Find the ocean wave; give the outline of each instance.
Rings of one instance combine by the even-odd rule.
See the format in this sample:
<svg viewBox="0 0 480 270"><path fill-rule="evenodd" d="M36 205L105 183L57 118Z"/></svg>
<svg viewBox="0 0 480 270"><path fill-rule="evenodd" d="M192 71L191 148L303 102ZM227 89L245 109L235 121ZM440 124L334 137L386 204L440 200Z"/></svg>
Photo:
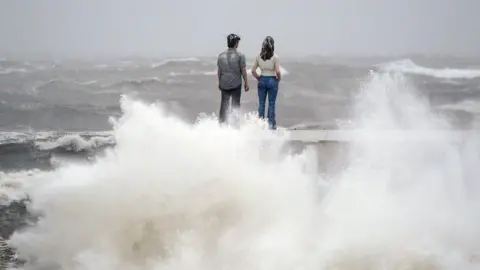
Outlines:
<svg viewBox="0 0 480 270"><path fill-rule="evenodd" d="M99 146L98 142L105 140L105 144L112 136L112 131L92 132L68 132L46 131L41 131L35 132L31 132L0 132L0 145L11 144L22 144L32 142L42 145L43 149L51 149L59 147L66 147L70 145L72 150L85 150L89 147L84 147L88 144L93 143L92 146Z"/></svg>
<svg viewBox="0 0 480 270"><path fill-rule="evenodd" d="M0 131L0 145L3 144L16 143L20 143L24 142L28 140L33 137L32 136L31 133L19 132L10 132Z"/></svg>
<svg viewBox="0 0 480 270"><path fill-rule="evenodd" d="M454 79L443 79L445 80L441 80L440 83L445 84L447 84L455 86L461 86L465 84L459 81L455 81Z"/></svg>
<svg viewBox="0 0 480 270"><path fill-rule="evenodd" d="M21 152L27 154L32 151L65 152L92 152L105 147L114 145L113 136L112 138L111 132L36 132L32 133L12 132L0 132L0 152L4 155Z"/></svg>
<svg viewBox="0 0 480 270"><path fill-rule="evenodd" d="M90 161L94 160L96 155L115 145L114 138L107 133L93 133L85 132L77 133L41 132L32 134L26 133L20 133L4 132L0 134L0 171L24 170L28 168L49 169L55 168L69 161L76 160Z"/></svg>
<svg viewBox="0 0 480 270"><path fill-rule="evenodd" d="M158 104L152 105L124 97L121 101L122 117L113 121L115 146L90 164L67 164L48 172L22 176L16 182L35 183L23 190L30 200L29 210L43 216L41 221L14 233L7 244L17 250L19 258L33 259L27 262L29 268L90 269L216 269L227 268L232 270L259 269L349 270L354 269L478 269L480 224L479 146L478 138L468 138L461 144L453 143L447 138L433 142L410 143L400 140L358 140L349 144L347 155L333 162L341 164L342 170L334 174L318 173L316 153L308 149L299 153L284 152L290 133L271 132L254 114L241 117L237 127L220 126L214 117L202 117L194 124L187 123L171 114ZM410 129L425 130L448 129L449 123L439 117L402 74L372 73L356 96L351 126L374 136L379 129Z"/></svg>
<svg viewBox="0 0 480 270"><path fill-rule="evenodd" d="M0 68L0 75L6 75L18 73L24 73L28 72L28 70L24 68Z"/></svg>
<svg viewBox="0 0 480 270"><path fill-rule="evenodd" d="M32 102L16 103L8 102L1 100L0 101L0 112L5 111L12 111L10 110L17 111L31 111L40 109L46 107L45 105L37 102Z"/></svg>
<svg viewBox="0 0 480 270"><path fill-rule="evenodd" d="M50 62L46 61L25 61L3 60L5 61L0 60L0 74L6 75L10 74L31 72L40 71L51 69L55 67L55 65Z"/></svg>
<svg viewBox="0 0 480 270"><path fill-rule="evenodd" d="M164 80L161 79L157 77L151 77L151 78L131 79L121 80L123 81L113 83L112 85L108 86L108 88L112 88L131 87L147 87L155 85L164 83Z"/></svg>
<svg viewBox="0 0 480 270"><path fill-rule="evenodd" d="M173 72L173 71L168 74L168 76L174 77L181 76L194 76L203 75L207 76L216 75L217 73L217 71L203 71L191 70L188 72Z"/></svg>
<svg viewBox="0 0 480 270"><path fill-rule="evenodd" d="M84 91L84 86L73 79L49 79L51 80L39 81L38 81L32 86L31 91L34 95L38 95L40 92L49 91L53 91L58 90L63 92L66 91L70 91L74 92L79 91Z"/></svg>
<svg viewBox="0 0 480 270"><path fill-rule="evenodd" d="M94 94L117 93L123 93L122 88L131 88L129 87L137 88L141 88L148 89L149 87L153 87L159 85L185 84L189 84L193 82L189 81L183 80L178 80L170 78L163 79L156 77L149 77L151 78L128 79L122 81L116 82L106 86L100 86L106 90L95 91ZM171 75L169 76L176 77Z"/></svg>
<svg viewBox="0 0 480 270"><path fill-rule="evenodd" d="M71 134L67 135L64 135L53 140L47 141L38 141L34 144L41 150L54 150L61 149L67 151L79 152L82 151L94 151L98 149L106 146L110 146L114 145L114 141L112 136L104 135L100 136L96 135L96 136L90 134L88 137L84 135L82 136L78 134Z"/></svg>
<svg viewBox="0 0 480 270"><path fill-rule="evenodd" d="M27 186L32 183L26 181L29 177L36 176L42 173L40 170L24 170L26 171L13 172L7 173L0 171L0 207L5 206L15 201L20 201L24 199L28 196L27 191Z"/></svg>
<svg viewBox="0 0 480 270"><path fill-rule="evenodd" d="M480 114L480 101L476 100L463 100L463 101L456 103L451 104L447 104L439 106L440 109L447 110L458 111L462 111L475 114Z"/></svg>
<svg viewBox="0 0 480 270"><path fill-rule="evenodd" d="M88 85L94 85L99 83L99 81L97 80L88 80L90 81L79 82L79 84L83 86L83 85L87 86Z"/></svg>
<svg viewBox="0 0 480 270"><path fill-rule="evenodd" d="M160 62L155 63L151 64L151 68L154 69L165 66L171 64L182 64L196 62L194 63L202 62L197 58L175 58L171 59L167 59Z"/></svg>
<svg viewBox="0 0 480 270"><path fill-rule="evenodd" d="M429 76L438 78L451 79L472 79L480 77L480 70L476 69L450 69L452 68L437 69L419 66L409 59L404 60L396 61L378 65L382 70L393 71L397 71L407 73Z"/></svg>

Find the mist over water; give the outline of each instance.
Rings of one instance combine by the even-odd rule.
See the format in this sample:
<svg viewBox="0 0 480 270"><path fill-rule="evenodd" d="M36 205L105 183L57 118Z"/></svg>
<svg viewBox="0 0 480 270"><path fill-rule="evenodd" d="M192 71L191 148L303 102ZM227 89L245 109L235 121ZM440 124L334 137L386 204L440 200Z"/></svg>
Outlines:
<svg viewBox="0 0 480 270"><path fill-rule="evenodd" d="M68 163L55 170L17 177L16 181L31 198L30 210L42 217L32 226L16 232L8 242L28 261L25 269L261 269L330 269L346 270L355 269L478 269L480 223L478 193L479 158L477 139L473 136L460 143L445 139L418 143L395 141L356 141L349 145L346 157L335 161L345 168L339 173L327 175L316 171L316 162L309 151L293 154L284 151L288 141L288 133L272 133L253 115L243 115L239 128L219 127L214 117L203 116L193 125L168 112L161 104L148 104L124 96L121 100L122 116L113 122L116 146L92 164ZM352 126L375 134L379 129L422 130L449 129L449 123L431 110L429 104L402 74L392 72L370 73L355 98Z"/></svg>
<svg viewBox="0 0 480 270"><path fill-rule="evenodd" d="M200 1L15 1L0 1L0 197L0 268L16 254L27 263L16 266L23 269L234 270L397 270L480 269L479 214L479 141L473 129L480 127L480 36L473 26L480 24L480 1L416 0L388 1L369 0L357 1L306 0L294 6L290 0L243 1L232 5L220 0ZM274 37L283 75L277 102L279 127L302 129L361 129L352 143L322 143L298 152L297 144L290 141L288 132L272 133L251 112L257 109L255 79L249 74L251 92L243 94L240 127L219 127L212 112L218 112L220 94L216 82L216 55L226 49L226 36L233 31L242 37L239 50L246 55L249 72L266 35ZM400 140L394 130L421 132L453 129L467 131L464 138L441 132L429 141ZM396 139L361 140L385 134L377 131L393 131ZM249 18L259 18L276 27L259 27L258 21Z"/></svg>

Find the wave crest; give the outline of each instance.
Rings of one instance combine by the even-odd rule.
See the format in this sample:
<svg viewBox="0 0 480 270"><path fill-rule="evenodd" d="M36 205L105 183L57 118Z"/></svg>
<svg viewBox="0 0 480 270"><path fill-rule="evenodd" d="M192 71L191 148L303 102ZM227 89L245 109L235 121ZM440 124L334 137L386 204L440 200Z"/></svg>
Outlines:
<svg viewBox="0 0 480 270"><path fill-rule="evenodd" d="M402 60L380 65L382 70L402 72L434 77L438 78L451 79L472 79L480 77L480 70L474 69L454 69L450 68L438 69L423 67L418 65L409 59L404 59L406 60Z"/></svg>
<svg viewBox="0 0 480 270"><path fill-rule="evenodd" d="M34 209L41 210L45 218L36 228L14 235L11 241L25 255L34 254L47 264L55 262L67 268L73 258L101 254L105 258L114 256L122 260L120 267L127 269L127 265L161 257L165 259L181 255L183 247L201 254L210 254L225 249L226 254L223 264L229 264L235 253L233 243L244 237L244 248L239 241L236 246L243 250L251 245L251 241L268 241L263 243L270 245L268 239L262 239L262 231L270 226L278 227L279 233L304 219L299 213L305 213L311 207L312 191L299 183L310 180L299 165L305 162L299 157L278 158L277 154L284 142L281 136L273 134L247 116L244 128L240 130L219 127L215 119L203 119L196 126L191 126L164 112L159 107L151 106L125 98L121 101L124 114L115 124L116 148L97 161L95 166L70 166L59 169L51 183L31 193ZM78 219L91 221L79 231L74 242L68 236ZM284 250L295 238L276 234L277 241L285 237ZM61 246L61 250L53 253L43 251ZM26 241L32 233L38 241ZM292 215L299 215L297 220L289 220ZM296 198L293 204L284 198ZM61 209L70 209L69 214Z"/></svg>
<svg viewBox="0 0 480 270"><path fill-rule="evenodd" d="M194 125L187 124L158 105L149 105L123 96L121 103L123 115L113 123L116 147L107 151L92 164L69 164L40 176L33 175L29 182L40 184L28 190L32 211L42 215L41 221L28 229L15 233L9 242L23 257L36 258L29 263L35 268L88 269L271 269L374 269L474 269L480 265L474 259L480 249L480 201L478 141L474 138L459 145L448 140L420 142L357 140L348 146L348 153L342 163L345 169L336 175L318 176L308 150L297 154L284 153L289 134L269 131L254 115L242 117L238 128L220 126L214 117L203 117ZM353 125L373 134L380 129L406 129L429 130L449 128L448 123L436 116L429 106L401 74L373 73L357 96ZM319 178L325 186L316 185Z"/></svg>

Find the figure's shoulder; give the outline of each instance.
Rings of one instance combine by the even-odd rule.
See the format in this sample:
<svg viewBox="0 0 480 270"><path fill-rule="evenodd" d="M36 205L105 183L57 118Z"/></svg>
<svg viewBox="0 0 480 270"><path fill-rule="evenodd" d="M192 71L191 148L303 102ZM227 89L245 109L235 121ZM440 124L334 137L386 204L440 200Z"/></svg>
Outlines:
<svg viewBox="0 0 480 270"><path fill-rule="evenodd" d="M224 52L219 53L217 57L220 58L224 57L226 55L226 51L222 51Z"/></svg>
<svg viewBox="0 0 480 270"><path fill-rule="evenodd" d="M245 58L245 54L240 51L237 50L237 55L242 58Z"/></svg>

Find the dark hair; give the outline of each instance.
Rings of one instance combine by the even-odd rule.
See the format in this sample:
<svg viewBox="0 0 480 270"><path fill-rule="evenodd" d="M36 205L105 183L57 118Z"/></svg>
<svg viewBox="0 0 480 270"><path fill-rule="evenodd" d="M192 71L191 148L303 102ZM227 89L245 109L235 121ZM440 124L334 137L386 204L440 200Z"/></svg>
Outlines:
<svg viewBox="0 0 480 270"><path fill-rule="evenodd" d="M274 40L271 36L267 36L264 40L262 44L262 47L260 55L261 59L262 59L265 61L270 59L274 54Z"/></svg>
<svg viewBox="0 0 480 270"><path fill-rule="evenodd" d="M240 40L241 40L239 36L235 34L230 34L229 36L228 34L227 40L227 44L228 48L233 48L237 45Z"/></svg>

